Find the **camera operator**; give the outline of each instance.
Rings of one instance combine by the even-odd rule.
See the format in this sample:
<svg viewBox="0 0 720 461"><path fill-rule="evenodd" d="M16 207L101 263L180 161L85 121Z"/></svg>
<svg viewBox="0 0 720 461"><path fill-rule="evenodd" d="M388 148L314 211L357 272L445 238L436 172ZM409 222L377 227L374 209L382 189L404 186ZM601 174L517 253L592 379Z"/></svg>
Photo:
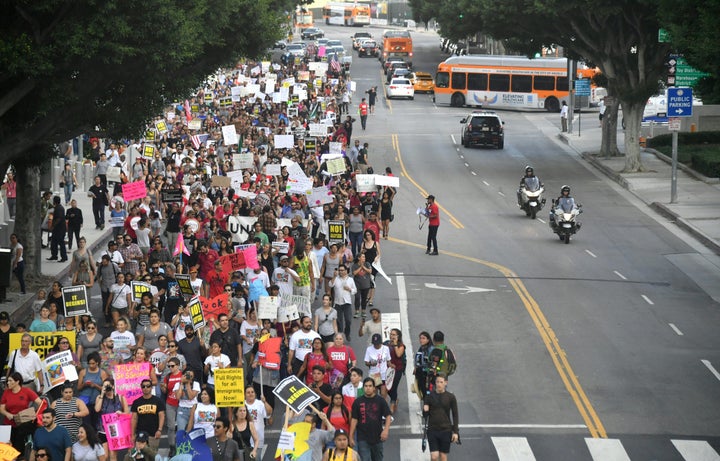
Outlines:
<svg viewBox="0 0 720 461"><path fill-rule="evenodd" d="M194 371L186 371L180 381L174 385L173 390L178 401L178 406L177 410L176 423L176 428L186 428L191 415L192 407L198 402L197 397L201 390L200 383L194 379Z"/></svg>
<svg viewBox="0 0 720 461"><path fill-rule="evenodd" d="M102 415L112 413L129 413L129 408L124 396L120 395L115 392L114 378L106 378L103 382L101 394L96 397L94 405L96 418L95 425L98 429L98 437L103 446L105 453L111 453L111 460L113 456L108 448L107 437L104 426L102 423Z"/></svg>

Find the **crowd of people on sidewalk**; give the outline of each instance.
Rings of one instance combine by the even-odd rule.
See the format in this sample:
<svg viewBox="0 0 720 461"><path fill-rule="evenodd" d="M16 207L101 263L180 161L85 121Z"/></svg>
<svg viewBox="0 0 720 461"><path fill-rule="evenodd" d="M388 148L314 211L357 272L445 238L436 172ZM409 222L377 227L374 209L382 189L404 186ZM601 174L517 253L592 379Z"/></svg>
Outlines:
<svg viewBox="0 0 720 461"><path fill-rule="evenodd" d="M66 316L61 282L56 280L49 293L38 292L31 325L9 325L7 315L0 314L0 357L7 369L7 388L0 402L0 412L13 427L12 445L21 452L35 423L18 419L19 412L47 397L51 405L42 416L43 427L35 430L33 458L89 460L117 459L117 452L109 449L100 415L114 412L132 414L133 453L155 453L164 432L174 454L177 431L203 428L214 460L253 459L264 444L264 424L271 424L277 406L271 389L285 376L297 375L321 397L316 406L325 417L311 421L318 431L325 430L336 444L328 460L356 447L362 461L382 460L382 446L398 404L398 388L408 360L400 329L394 329L384 341L380 309L374 306L377 276L381 267L381 241L389 237L395 187L379 186L358 193L357 175L373 173L367 144L353 138L353 119L343 101L352 85L348 77L331 69L318 73L306 62L291 62L286 65L244 62L234 70L218 73L192 98L156 119L146 139L136 143L91 141L96 176L88 194L92 195L92 214L96 229L113 228L112 238L100 254L92 255L81 232L84 217L72 198L73 170L63 172L66 211L60 197L44 195L45 227L50 233L51 260L67 261L74 240L77 246L70 256L70 284L101 288L100 306L89 296L92 315ZM71 351L79 379L54 388L42 380L41 357L32 349L34 332L74 331L75 343L63 336L50 354ZM226 409L215 405L214 370L230 367L244 368L245 407ZM151 363L150 375L140 383L143 394L130 404L115 390L114 368L122 363ZM299 296L306 300L297 320L258 319L260 296ZM194 295L210 299L226 296L227 309L196 329L187 304ZM261 338L279 337L280 368L275 370L260 366ZM221 258L253 246L259 262L240 270L226 271ZM425 365L414 364L423 397L433 389L427 376L432 367L429 353ZM349 343L353 331L369 340L361 364ZM138 199L125 199L126 184L143 182L146 194ZM327 199L311 204L306 193L311 188L327 188ZM329 171L328 163L339 146L344 169ZM20 349L8 351L9 333L23 333ZM184 294L177 280L187 273L195 295ZM310 124L326 126L326 135L308 138ZM329 221L343 223L341 239L330 235ZM276 147L277 136L293 135L292 147ZM134 282L144 282L148 290L138 294L132 287ZM237 140L228 142L226 127L235 127ZM357 330L352 330L353 319L361 323Z"/></svg>

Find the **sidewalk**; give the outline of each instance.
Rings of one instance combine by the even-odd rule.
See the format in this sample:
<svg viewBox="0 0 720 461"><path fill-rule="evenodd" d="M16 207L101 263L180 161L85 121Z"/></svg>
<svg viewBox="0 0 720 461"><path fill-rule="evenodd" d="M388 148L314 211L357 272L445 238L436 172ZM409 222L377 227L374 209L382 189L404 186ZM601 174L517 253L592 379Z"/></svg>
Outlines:
<svg viewBox="0 0 720 461"><path fill-rule="evenodd" d="M576 151L587 161L607 176L629 191L647 205L692 235L715 254L720 256L720 181L716 178L707 178L679 163L677 174L677 202L670 204L671 176L671 159L653 149L644 149L641 153L642 163L647 171L640 173L621 173L625 160L623 156L606 158L595 155L599 150L601 142L601 129L596 125L589 128L583 127L580 137L573 133L559 133L558 137ZM622 131L618 131L618 142L620 150L624 150Z"/></svg>
<svg viewBox="0 0 720 461"><path fill-rule="evenodd" d="M79 236L86 238L88 248L96 261L101 251L106 249L106 245L113 231L106 222L105 230L96 230L92 212L92 198L88 197L86 192L82 187L78 187L71 197L77 201L78 208L82 210L84 223ZM7 311L11 314L11 323L26 322L29 317L30 307L36 296L37 290L28 289L27 294L22 296L16 289L7 290L7 302L0 304L0 310ZM72 250L67 250L68 261L64 263L46 260L50 255L49 247L41 250L41 273L55 280L60 281L63 286L69 286L71 281L70 266L73 251L77 248L77 244L74 240ZM64 207L64 196L61 191L54 194L61 197ZM9 221L10 232L13 231L14 223ZM46 234L43 233L43 245L46 241ZM107 209L105 213L106 221L109 216ZM17 280L13 277L13 286ZM47 285L46 292L51 287Z"/></svg>

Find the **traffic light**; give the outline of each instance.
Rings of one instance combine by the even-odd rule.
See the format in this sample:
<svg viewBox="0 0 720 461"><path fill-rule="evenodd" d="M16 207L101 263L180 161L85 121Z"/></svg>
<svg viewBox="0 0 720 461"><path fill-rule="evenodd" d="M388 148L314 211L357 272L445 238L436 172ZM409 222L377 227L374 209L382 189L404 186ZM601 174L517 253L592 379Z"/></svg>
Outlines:
<svg viewBox="0 0 720 461"><path fill-rule="evenodd" d="M463 19L463 14L462 11L459 15L459 19Z"/></svg>

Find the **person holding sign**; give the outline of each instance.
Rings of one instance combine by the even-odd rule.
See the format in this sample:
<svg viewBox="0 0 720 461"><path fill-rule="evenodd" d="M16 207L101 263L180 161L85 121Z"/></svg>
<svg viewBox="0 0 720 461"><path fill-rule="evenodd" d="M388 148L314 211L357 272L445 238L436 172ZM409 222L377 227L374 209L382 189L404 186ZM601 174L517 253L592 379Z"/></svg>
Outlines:
<svg viewBox="0 0 720 461"><path fill-rule="evenodd" d="M4 391L0 400L0 412L5 418L4 424L11 425L11 441L14 448L22 453L24 452L25 438L35 430L35 420L19 423L16 417L20 412L27 409L29 403L33 403L38 407L42 402L34 390L23 386L23 377L19 372L15 371L7 377L6 390Z"/></svg>
<svg viewBox="0 0 720 461"><path fill-rule="evenodd" d="M210 389L214 389L215 380L214 375L215 370L219 368L221 369L230 367L231 363L229 358L226 354L222 353L220 341L215 340L210 343L210 355L204 359L204 368L205 374L208 375L207 384Z"/></svg>

